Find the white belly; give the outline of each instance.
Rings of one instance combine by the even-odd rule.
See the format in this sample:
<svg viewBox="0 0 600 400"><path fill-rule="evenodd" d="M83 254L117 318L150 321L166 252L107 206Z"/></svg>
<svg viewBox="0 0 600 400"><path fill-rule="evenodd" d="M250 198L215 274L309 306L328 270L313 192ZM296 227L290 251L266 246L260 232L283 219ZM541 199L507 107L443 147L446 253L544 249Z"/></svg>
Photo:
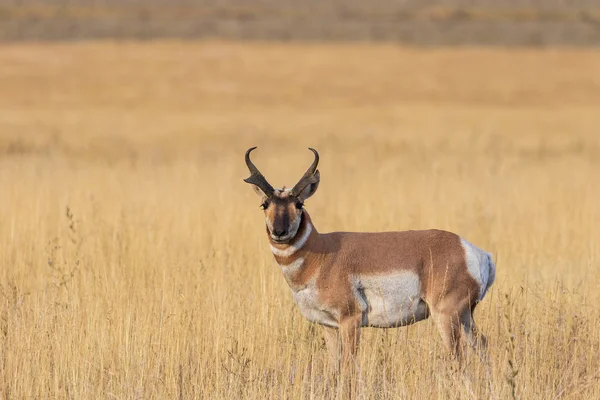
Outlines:
<svg viewBox="0 0 600 400"><path fill-rule="evenodd" d="M304 287L297 290L293 290L293 298L303 316L310 321L328 326L337 327L338 324L333 311L327 310L325 306L319 302L319 301L315 285L314 279Z"/></svg>
<svg viewBox="0 0 600 400"><path fill-rule="evenodd" d="M420 279L415 273L406 271L384 276L355 276L352 282L355 294L363 312L362 326L381 327L396 327L410 324L427 318L428 310L426 303L421 300L420 293Z"/></svg>

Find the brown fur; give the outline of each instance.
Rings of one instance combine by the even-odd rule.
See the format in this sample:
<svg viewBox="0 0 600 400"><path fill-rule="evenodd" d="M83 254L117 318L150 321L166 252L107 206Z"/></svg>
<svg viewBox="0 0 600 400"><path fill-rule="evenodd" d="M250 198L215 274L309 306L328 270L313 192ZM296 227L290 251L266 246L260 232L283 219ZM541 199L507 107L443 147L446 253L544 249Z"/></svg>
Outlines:
<svg viewBox="0 0 600 400"><path fill-rule="evenodd" d="M294 285L302 286L318 272L317 284L324 302L330 307L340 310L342 318L355 313L358 308L353 299L348 279L349 275L383 275L402 270L414 271L419 277L422 285L422 296L429 306L444 313L451 312L471 306L476 302L479 291L477 283L467 272L464 251L461 245L459 236L453 233L439 230L365 233L335 232L321 235L313 226L308 212L304 210L304 217L296 237L300 236L309 223L312 227L312 232L306 244L290 257L274 256L280 265L288 265L300 257L304 257L304 265L295 279ZM271 244L281 249L294 244L294 240L285 245L278 245L269 237Z"/></svg>
<svg viewBox="0 0 600 400"><path fill-rule="evenodd" d="M360 327L364 324L365 300L357 294L356 284L352 283L353 277L365 278L380 277L385 281L386 277L405 271L418 277L419 298L413 301L426 303L426 313L419 318L425 318L430 314L435 320L444 343L451 353L460 359L459 335L462 324L472 345L477 342L477 336L481 337L480 344L485 345L485 338L479 334L473 320L472 313L479 299L480 285L469 272L466 251L459 236L448 231L434 230L369 233L334 232L321 235L315 228L307 211L302 208L302 202L313 194L320 183L317 170L312 183L295 196L284 190L275 190L271 196L263 195L267 225L267 234L277 262L284 270L287 280L295 294L312 284L310 292L299 299L307 311L314 312L323 319L315 319L329 325L334 320L339 334L334 336L332 327L325 328L329 351L334 352L340 339L342 352L334 358L341 362L342 368L349 366L357 350L360 336ZM274 232L289 232L289 237L283 241ZM308 229L310 234L304 243L299 245ZM283 255L277 253L296 249L294 253Z"/></svg>
<svg viewBox="0 0 600 400"><path fill-rule="evenodd" d="M434 316L444 343L453 355L459 357L460 318L472 320L471 311L478 301L479 285L467 271L464 251L458 235L447 231L435 230L368 233L339 232L320 234L313 225L308 212L304 209L300 227L294 239L285 244L276 244L269 235L270 244L279 249L284 249L294 244L310 224L312 231L303 247L288 257L274 256L279 265L289 265L301 257L305 260L301 269L293 276L290 285L302 287L315 277L320 299L325 309L336 310L339 316L339 329L346 332L346 339L342 338L343 358L347 360L356 350L361 312L351 288L349 276L385 275L403 270L413 271L417 274L421 283L421 296ZM473 337L477 336L476 327L472 323ZM336 345L328 344L330 349Z"/></svg>

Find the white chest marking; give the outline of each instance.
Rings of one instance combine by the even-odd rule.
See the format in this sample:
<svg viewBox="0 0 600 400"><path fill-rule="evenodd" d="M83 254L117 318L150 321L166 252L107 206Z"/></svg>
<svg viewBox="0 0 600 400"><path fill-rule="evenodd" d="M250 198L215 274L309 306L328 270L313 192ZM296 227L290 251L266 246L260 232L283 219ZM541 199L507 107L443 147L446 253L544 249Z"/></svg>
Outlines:
<svg viewBox="0 0 600 400"><path fill-rule="evenodd" d="M303 316L310 321L321 324L334 327L338 326L336 313L332 310L328 310L319 300L316 285L314 277L304 286L295 291L293 288L293 298Z"/></svg>
<svg viewBox="0 0 600 400"><path fill-rule="evenodd" d="M351 280L351 284L358 303L361 307L363 312L363 326L384 327L395 327L409 324L427 318L427 307L420 297L420 281L418 275L409 271L403 271L388 275L373 276L354 276Z"/></svg>
<svg viewBox="0 0 600 400"><path fill-rule="evenodd" d="M281 257L288 257L292 255L302 248L306 242L312 230L312 226L308 223L306 229L300 238L292 245L290 245L283 249L279 249L275 247L271 244L271 249L274 255Z"/></svg>
<svg viewBox="0 0 600 400"><path fill-rule="evenodd" d="M294 286L292 282L293 278L298 274L304 263L304 258L300 257L288 265L280 265L284 276L289 285L293 288Z"/></svg>

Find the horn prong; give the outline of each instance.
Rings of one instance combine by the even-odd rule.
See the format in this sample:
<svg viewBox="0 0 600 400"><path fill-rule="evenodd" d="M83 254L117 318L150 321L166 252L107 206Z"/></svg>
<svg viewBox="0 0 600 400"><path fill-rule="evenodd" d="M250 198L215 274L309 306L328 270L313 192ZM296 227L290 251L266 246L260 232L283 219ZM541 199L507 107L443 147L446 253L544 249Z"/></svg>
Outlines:
<svg viewBox="0 0 600 400"><path fill-rule="evenodd" d="M291 196L297 196L310 184L316 183L318 180L316 173L319 160L319 155L317 151L313 148L308 149L313 152L314 156L314 160L303 176L298 182L292 189L290 193Z"/></svg>
<svg viewBox="0 0 600 400"><path fill-rule="evenodd" d="M248 149L245 154L245 161L248 168L251 174L248 178L244 179L245 182L252 184L260 188L268 197L272 196L274 192L274 188L270 185L266 179L260 172L257 167L253 164L250 158L250 153L258 147L255 146Z"/></svg>

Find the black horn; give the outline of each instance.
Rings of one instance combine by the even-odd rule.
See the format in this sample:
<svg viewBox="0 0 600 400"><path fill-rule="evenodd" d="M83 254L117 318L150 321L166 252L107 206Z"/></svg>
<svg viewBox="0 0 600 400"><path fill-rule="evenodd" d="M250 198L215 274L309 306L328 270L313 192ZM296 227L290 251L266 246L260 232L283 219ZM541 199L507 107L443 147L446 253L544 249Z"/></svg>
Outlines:
<svg viewBox="0 0 600 400"><path fill-rule="evenodd" d="M269 184L264 176L260 172L250 159L250 152L258 147L252 147L246 151L245 156L245 161L248 168L251 174L249 178L243 180L246 182L252 184L260 188L267 197L271 197L275 189Z"/></svg>
<svg viewBox="0 0 600 400"><path fill-rule="evenodd" d="M314 153L314 161L308 169L303 176L298 182L292 189L290 193L291 196L297 197L308 185L316 183L319 181L319 175L317 169L318 164L319 160L319 155L317 151L312 148L308 149Z"/></svg>

